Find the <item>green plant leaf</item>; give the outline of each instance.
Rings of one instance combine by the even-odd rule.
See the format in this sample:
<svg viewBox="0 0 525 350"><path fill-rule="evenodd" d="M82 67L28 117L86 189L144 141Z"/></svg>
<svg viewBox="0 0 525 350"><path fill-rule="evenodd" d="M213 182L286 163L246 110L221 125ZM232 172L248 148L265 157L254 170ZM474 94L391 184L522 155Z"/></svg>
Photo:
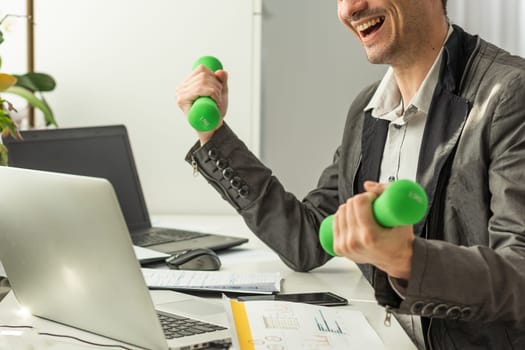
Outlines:
<svg viewBox="0 0 525 350"><path fill-rule="evenodd" d="M0 144L0 166L4 166L8 165L8 152L6 147L2 144Z"/></svg>
<svg viewBox="0 0 525 350"><path fill-rule="evenodd" d="M56 86L55 80L49 75L45 73L34 72L30 72L23 75L14 75L18 79L16 85L17 86L24 88L33 92L38 91L45 92L54 90Z"/></svg>
<svg viewBox="0 0 525 350"><path fill-rule="evenodd" d="M58 126L54 117L53 113L46 102L36 96L34 92L19 86L12 86L4 92L9 93L17 95L22 97L27 100L28 103L34 107L42 111L47 125L53 125Z"/></svg>
<svg viewBox="0 0 525 350"><path fill-rule="evenodd" d="M53 116L53 118L51 119L45 119L46 123L46 127L47 126L51 125L58 126L55 119L54 119L53 113L50 114ZM40 97L42 102L47 108L51 113L52 111L51 108L44 97L44 96L40 95L42 96Z"/></svg>
<svg viewBox="0 0 525 350"><path fill-rule="evenodd" d="M8 115L2 110L0 110L0 131L2 136L4 137L10 135L15 138L20 138L21 136L16 125Z"/></svg>
<svg viewBox="0 0 525 350"><path fill-rule="evenodd" d="M0 31L0 44L3 43L4 40L3 33L4 32Z"/></svg>

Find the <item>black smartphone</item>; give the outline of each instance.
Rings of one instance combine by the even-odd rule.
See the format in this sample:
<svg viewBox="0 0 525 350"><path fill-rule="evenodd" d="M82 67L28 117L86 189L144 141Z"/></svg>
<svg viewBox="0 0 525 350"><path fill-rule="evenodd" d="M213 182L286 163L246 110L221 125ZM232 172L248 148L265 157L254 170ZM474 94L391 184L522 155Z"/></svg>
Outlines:
<svg viewBox="0 0 525 350"><path fill-rule="evenodd" d="M347 299L335 294L331 292L309 292L307 293L295 293L267 295L261 295L239 296L238 295L237 300L241 301L260 300L275 300L297 302L317 305L328 306L334 306L347 305L348 301Z"/></svg>

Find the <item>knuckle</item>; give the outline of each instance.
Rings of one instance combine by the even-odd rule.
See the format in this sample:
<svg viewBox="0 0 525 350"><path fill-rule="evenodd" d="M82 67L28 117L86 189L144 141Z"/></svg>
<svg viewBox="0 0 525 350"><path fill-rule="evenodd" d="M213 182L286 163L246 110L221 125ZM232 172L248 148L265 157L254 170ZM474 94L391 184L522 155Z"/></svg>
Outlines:
<svg viewBox="0 0 525 350"><path fill-rule="evenodd" d="M366 229L363 231L362 238L362 242L363 246L369 248L374 247L375 243L376 245L377 240L376 236L373 234L371 230Z"/></svg>
<svg viewBox="0 0 525 350"><path fill-rule="evenodd" d="M365 194L361 194L355 197L355 203L360 206L368 204L369 200Z"/></svg>
<svg viewBox="0 0 525 350"><path fill-rule="evenodd" d="M353 252L357 251L361 248L361 244L358 240L353 237L351 237L347 240L346 245L346 246L349 252Z"/></svg>

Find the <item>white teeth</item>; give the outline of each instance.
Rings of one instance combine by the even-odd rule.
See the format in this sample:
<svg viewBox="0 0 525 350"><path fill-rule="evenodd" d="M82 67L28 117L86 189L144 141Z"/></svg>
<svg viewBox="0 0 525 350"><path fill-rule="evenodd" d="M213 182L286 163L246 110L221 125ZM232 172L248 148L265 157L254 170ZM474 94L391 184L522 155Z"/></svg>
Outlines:
<svg viewBox="0 0 525 350"><path fill-rule="evenodd" d="M381 22L382 20L380 17L373 19L365 23L361 24L356 27L357 30L361 32L366 30L371 27Z"/></svg>

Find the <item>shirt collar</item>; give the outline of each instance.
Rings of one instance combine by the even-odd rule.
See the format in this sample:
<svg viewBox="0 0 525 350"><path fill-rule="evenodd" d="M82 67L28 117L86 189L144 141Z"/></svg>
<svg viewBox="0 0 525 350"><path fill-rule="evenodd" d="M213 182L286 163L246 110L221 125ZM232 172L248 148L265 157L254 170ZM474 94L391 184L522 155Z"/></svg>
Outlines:
<svg viewBox="0 0 525 350"><path fill-rule="evenodd" d="M372 116L379 118L383 117L396 109L399 109L401 102L401 94L394 76L393 67L389 67L372 98L364 109L364 111L372 110ZM443 45L439 53L417 92L408 105L406 109L415 108L423 113L428 114L433 94L439 78L439 71L443 54ZM449 26L447 36L444 42L449 38L453 31L453 27Z"/></svg>

